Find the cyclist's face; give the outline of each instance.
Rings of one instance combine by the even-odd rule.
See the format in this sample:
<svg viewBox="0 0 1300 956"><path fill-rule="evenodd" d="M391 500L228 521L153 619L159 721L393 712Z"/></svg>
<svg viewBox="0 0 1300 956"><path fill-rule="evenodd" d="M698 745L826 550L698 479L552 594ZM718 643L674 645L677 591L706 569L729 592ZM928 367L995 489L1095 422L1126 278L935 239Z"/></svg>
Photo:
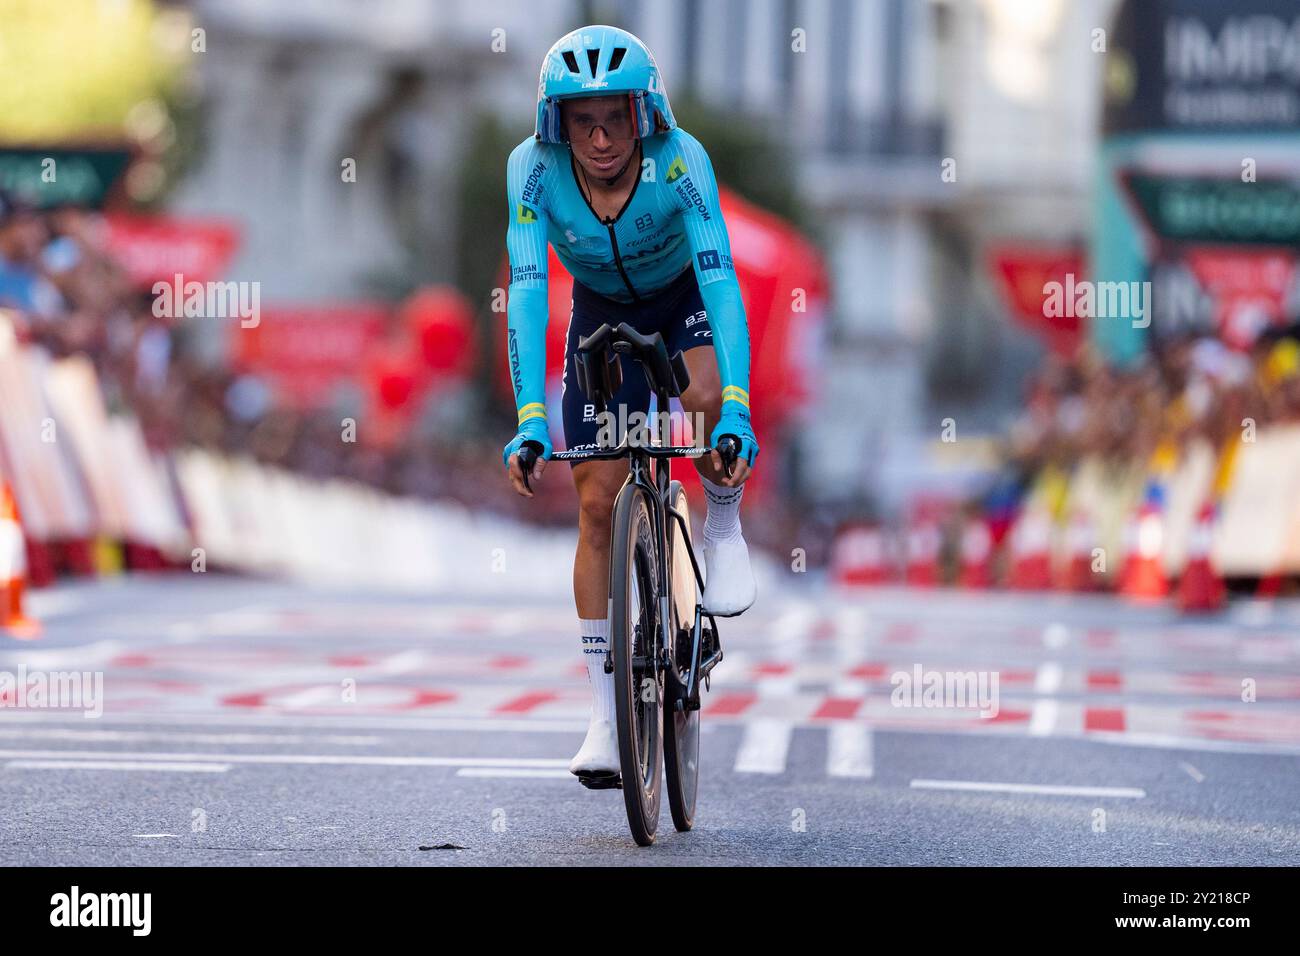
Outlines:
<svg viewBox="0 0 1300 956"><path fill-rule="evenodd" d="M589 175L600 178L607 178L616 174L626 163L635 145L632 121L627 95L612 95L564 101L560 104L565 133L575 156Z"/></svg>

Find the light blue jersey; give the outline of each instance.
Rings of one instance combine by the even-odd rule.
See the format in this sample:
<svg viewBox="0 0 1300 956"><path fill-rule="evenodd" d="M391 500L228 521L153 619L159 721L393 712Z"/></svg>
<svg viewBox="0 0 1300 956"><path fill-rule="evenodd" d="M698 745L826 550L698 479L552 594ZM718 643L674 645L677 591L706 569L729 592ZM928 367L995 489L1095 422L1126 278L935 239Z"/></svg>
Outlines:
<svg viewBox="0 0 1300 956"><path fill-rule="evenodd" d="M578 186L577 167L567 145L539 142L531 136L512 151L508 166L509 225L506 238L511 272L508 309L509 356L520 426L535 419L545 420L545 347L548 318L547 281L548 240L573 278L593 291L615 301L631 303L664 289L688 267L694 268L709 321L720 374L724 417L739 415L749 428L749 334L711 162L701 144L683 129L642 138L641 172L623 209L612 223L602 223Z"/></svg>

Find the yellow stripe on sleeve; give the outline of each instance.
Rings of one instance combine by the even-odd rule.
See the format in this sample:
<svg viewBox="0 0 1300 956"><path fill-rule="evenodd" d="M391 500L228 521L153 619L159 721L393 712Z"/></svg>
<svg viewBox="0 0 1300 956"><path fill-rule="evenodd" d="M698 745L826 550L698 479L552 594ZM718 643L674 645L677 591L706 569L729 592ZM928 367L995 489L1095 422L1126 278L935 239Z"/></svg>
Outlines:
<svg viewBox="0 0 1300 956"><path fill-rule="evenodd" d="M733 385L724 387L722 391L722 399L724 403L729 400L738 402L748 408L750 404L749 399L749 394L745 390Z"/></svg>
<svg viewBox="0 0 1300 956"><path fill-rule="evenodd" d="M518 424L522 425L525 421L536 418L546 419L547 416L544 404L539 402L535 402L524 405L518 409Z"/></svg>

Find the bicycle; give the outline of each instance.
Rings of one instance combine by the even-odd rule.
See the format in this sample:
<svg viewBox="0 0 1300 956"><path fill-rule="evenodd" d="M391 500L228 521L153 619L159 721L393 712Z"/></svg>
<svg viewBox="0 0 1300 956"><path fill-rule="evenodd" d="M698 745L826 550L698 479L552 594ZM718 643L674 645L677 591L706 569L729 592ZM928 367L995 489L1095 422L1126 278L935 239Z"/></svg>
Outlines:
<svg viewBox="0 0 1300 956"><path fill-rule="evenodd" d="M583 775L579 780L590 789L622 788L630 830L637 845L650 846L655 840L661 809L661 777L665 777L674 828L683 833L693 827L698 789L701 686L708 691L711 672L723 658L716 622L699 601L705 583L692 545L688 506L681 483L670 478L672 458L698 458L715 450L704 446L662 446L661 416L654 415L648 427L629 429L608 447L569 450L551 455L553 460L574 464L588 460L629 458L629 475L613 504L609 593L611 649L606 655L605 672L615 674L617 732L621 774ZM690 376L681 351L670 358L659 332L643 335L624 322L614 328L606 324L581 340L575 354L576 384L602 414L623 381L620 355L627 355L641 364L660 411L689 387ZM717 442L725 472L730 475L740 450L739 438L727 434ZM518 453L525 484L542 449L538 442L525 442Z"/></svg>

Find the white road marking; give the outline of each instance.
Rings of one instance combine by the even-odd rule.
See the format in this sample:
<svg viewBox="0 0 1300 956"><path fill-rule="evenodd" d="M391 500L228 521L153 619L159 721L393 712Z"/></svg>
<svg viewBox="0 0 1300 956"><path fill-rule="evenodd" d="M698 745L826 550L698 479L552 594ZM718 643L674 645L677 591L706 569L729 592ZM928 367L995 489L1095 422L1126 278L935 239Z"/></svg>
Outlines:
<svg viewBox="0 0 1300 956"><path fill-rule="evenodd" d="M301 744L308 741L349 746L374 746L383 742L385 738L372 735L317 735L258 733L195 733L160 731L134 731L101 729L87 730L31 728L0 728L0 738L27 739L35 738L89 742L167 740L211 744Z"/></svg>
<svg viewBox="0 0 1300 956"><path fill-rule="evenodd" d="M873 776L873 739L871 730L866 724L847 721L840 721L831 724L828 729L828 743L827 772L829 776L869 779Z"/></svg>
<svg viewBox="0 0 1300 956"><path fill-rule="evenodd" d="M1050 696L1058 692L1063 684L1064 670L1060 663L1049 661L1040 665L1035 674L1034 690L1036 694L1045 695L1034 702L1031 712L1029 728L1029 736L1051 736L1056 728L1060 711L1059 702Z"/></svg>
<svg viewBox="0 0 1300 956"><path fill-rule="evenodd" d="M1070 641L1070 632L1066 626L1058 622L1047 625L1042 632L1042 641L1045 646L1054 650L1064 647Z"/></svg>
<svg viewBox="0 0 1300 956"><path fill-rule="evenodd" d="M548 779L577 779L566 769L561 770L518 768L465 767L458 770L456 776L461 777L492 778L525 778Z"/></svg>
<svg viewBox="0 0 1300 956"><path fill-rule="evenodd" d="M72 670L79 671L96 670L102 665L127 650L126 645L117 640L109 639L86 644L61 648L12 650L0 653L0 661L12 666L25 665L29 671L42 670Z"/></svg>
<svg viewBox="0 0 1300 956"><path fill-rule="evenodd" d="M1064 671L1063 667L1057 662L1049 661L1040 665L1036 671L1034 688L1035 694L1052 695L1059 691L1063 683Z"/></svg>
<svg viewBox="0 0 1300 956"><path fill-rule="evenodd" d="M388 675L399 675L418 671L425 665L428 659L425 651L419 648L415 648L388 656L375 668L374 673Z"/></svg>
<svg viewBox="0 0 1300 956"><path fill-rule="evenodd" d="M1043 737L1052 735L1057 725L1059 714L1059 701L1049 698L1036 700L1032 708L1029 726L1029 735Z"/></svg>
<svg viewBox="0 0 1300 956"><path fill-rule="evenodd" d="M741 745L737 754L734 768L737 773L752 773L780 774L784 772L793 729L792 721L759 718L747 723Z"/></svg>
<svg viewBox="0 0 1300 956"><path fill-rule="evenodd" d="M95 725L134 724L185 726L271 726L279 728L307 728L322 729L334 727L416 731L480 731L494 733L532 732L539 733L568 733L586 732L590 718L432 717L330 714L308 715L296 714L272 715L252 713L188 711L190 712L106 713L95 719ZM75 723L79 726L87 726L80 713L14 710L4 714L5 723Z"/></svg>
<svg viewBox="0 0 1300 956"><path fill-rule="evenodd" d="M1114 734L1099 733L1088 736L1088 740L1106 744L1161 749L1172 749L1235 753L1300 755L1300 746L1292 744L1273 744L1265 742L1197 738L1158 734L1125 732Z"/></svg>
<svg viewBox="0 0 1300 956"><path fill-rule="evenodd" d="M153 761L101 760L20 759L7 761L5 769L51 769L177 772L223 773L229 770L229 764L204 762Z"/></svg>
<svg viewBox="0 0 1300 956"><path fill-rule="evenodd" d="M129 760L140 761L314 765L346 765L436 767L533 767L537 768L568 767L568 759L401 756L334 755L322 754L155 753L122 751L50 751L0 750L0 759L25 760Z"/></svg>
<svg viewBox="0 0 1300 956"><path fill-rule="evenodd" d="M913 779L909 786L914 789L1016 793L1044 795L1132 798L1145 798L1145 791L1139 788L1074 786L1066 785L1045 785L947 780Z"/></svg>
<svg viewBox="0 0 1300 956"><path fill-rule="evenodd" d="M328 705L340 702L342 698L342 689L341 684L334 684L307 688L285 697L281 706L290 709L305 708L320 705Z"/></svg>
<svg viewBox="0 0 1300 956"><path fill-rule="evenodd" d="M1180 767L1194 780L1199 784L1204 781L1205 777L1203 773L1198 770L1195 766L1187 762L1180 762Z"/></svg>

